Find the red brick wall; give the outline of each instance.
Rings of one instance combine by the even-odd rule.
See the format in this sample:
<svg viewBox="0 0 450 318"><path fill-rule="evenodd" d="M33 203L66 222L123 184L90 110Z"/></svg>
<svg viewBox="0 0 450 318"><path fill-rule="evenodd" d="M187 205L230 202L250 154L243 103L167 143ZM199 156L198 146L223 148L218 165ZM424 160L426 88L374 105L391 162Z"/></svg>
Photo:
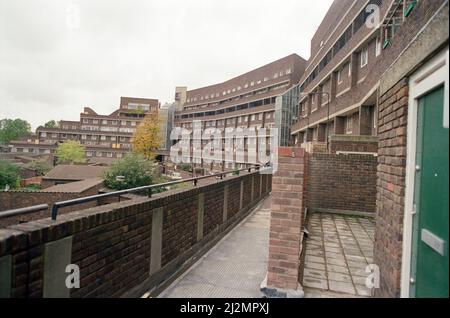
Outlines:
<svg viewBox="0 0 450 318"><path fill-rule="evenodd" d="M80 266L81 278L81 288L71 290L71 297L117 297L144 282L150 275L150 265L152 226L152 210L163 207L163 219L161 260L162 266L183 255L197 245L201 245L218 234L211 231L219 227L220 232L234 224L246 215L247 211L259 202L260 198L257 194L247 208L239 211L240 185L241 180L248 183L251 177L259 178L260 174L256 172L250 174L244 173L239 176L228 177L224 180L183 190L176 190L156 195L151 198L135 199L57 216L57 222L46 219L13 226L0 230L0 257L12 254L12 272L11 297L43 297L44 248L46 243L72 236L72 251L71 262ZM197 242L197 224L198 198L201 193L205 193L204 235L202 240ZM222 223L224 190L225 185L229 186L228 220ZM244 196L251 197L250 187L244 189ZM271 176L264 176L264 180L271 181ZM263 187L263 197L267 194L266 187ZM238 196L234 192L237 187Z"/></svg>
<svg viewBox="0 0 450 318"><path fill-rule="evenodd" d="M377 158L370 155L343 155L321 154L313 154L309 159L308 166L308 207L314 211L316 209L327 209L375 213L377 170Z"/></svg>
<svg viewBox="0 0 450 318"><path fill-rule="evenodd" d="M405 78L381 96L379 102L379 149L376 216L377 220L375 235L374 260L380 267L380 289L376 289L376 297L400 297L400 286L403 222L406 168L407 136L408 92L408 82Z"/></svg>

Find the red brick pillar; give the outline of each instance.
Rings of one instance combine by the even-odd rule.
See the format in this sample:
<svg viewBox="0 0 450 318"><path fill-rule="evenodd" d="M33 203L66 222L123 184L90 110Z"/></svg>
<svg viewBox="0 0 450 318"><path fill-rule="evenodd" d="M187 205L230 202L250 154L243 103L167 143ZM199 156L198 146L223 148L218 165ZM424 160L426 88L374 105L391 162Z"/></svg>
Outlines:
<svg viewBox="0 0 450 318"><path fill-rule="evenodd" d="M273 176L272 187L272 198L268 266L268 271L266 279L261 286L261 290L266 296L273 297L303 297L303 291L298 281L301 245L302 223L303 210L305 205L304 193L305 187L305 161L306 155L304 149L299 148L281 147L278 151L278 169Z"/></svg>

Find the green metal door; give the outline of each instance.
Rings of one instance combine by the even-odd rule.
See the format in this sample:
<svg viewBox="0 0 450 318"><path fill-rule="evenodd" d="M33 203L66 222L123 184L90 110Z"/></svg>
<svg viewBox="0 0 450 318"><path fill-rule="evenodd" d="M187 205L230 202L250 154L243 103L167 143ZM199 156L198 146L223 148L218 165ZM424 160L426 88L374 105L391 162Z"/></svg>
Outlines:
<svg viewBox="0 0 450 318"><path fill-rule="evenodd" d="M413 223L413 238L411 272L411 296L423 298L434 297L449 297L449 259L448 255L449 225L449 130L443 126L444 87L441 87L424 96L419 100L417 124L417 136L416 169L414 203L416 212Z"/></svg>

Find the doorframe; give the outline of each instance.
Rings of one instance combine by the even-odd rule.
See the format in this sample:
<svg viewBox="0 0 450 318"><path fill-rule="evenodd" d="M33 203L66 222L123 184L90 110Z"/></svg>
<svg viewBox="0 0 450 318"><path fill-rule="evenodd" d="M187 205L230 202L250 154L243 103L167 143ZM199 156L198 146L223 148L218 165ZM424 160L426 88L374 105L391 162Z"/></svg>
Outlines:
<svg viewBox="0 0 450 318"><path fill-rule="evenodd" d="M410 295L411 262L413 226L413 208L415 181L416 151L417 117L418 106L420 98L443 84L445 85L444 94L444 109L448 109L449 95L449 49L447 47L413 74L409 80L408 122L407 123L407 152L405 190L405 202L403 228L403 234L400 296L407 299Z"/></svg>

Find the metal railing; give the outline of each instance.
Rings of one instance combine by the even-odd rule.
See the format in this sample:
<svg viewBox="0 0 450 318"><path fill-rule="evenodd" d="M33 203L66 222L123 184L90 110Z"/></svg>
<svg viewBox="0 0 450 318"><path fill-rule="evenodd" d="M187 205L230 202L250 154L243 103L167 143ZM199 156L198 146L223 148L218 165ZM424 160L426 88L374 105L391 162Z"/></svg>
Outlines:
<svg viewBox="0 0 450 318"><path fill-rule="evenodd" d="M192 182L193 186L197 186L198 181L211 178L219 177L221 180L228 175L238 175L244 171L248 171L249 173L253 170L260 170L262 166L258 165L252 165L254 166L241 169L224 172L203 176L180 180L177 180L164 183L151 185L116 191L85 197L68 200L54 203L52 207L51 216L51 220L56 220L60 208L91 202L100 199L114 197L120 197L121 195L139 192L148 191L147 196L151 197L153 190L184 183ZM1 212L0 213L0 219L8 217L27 214L48 209L48 205L46 204L23 208Z"/></svg>
<svg viewBox="0 0 450 318"><path fill-rule="evenodd" d="M0 219L20 215L25 215L41 211L48 210L49 207L48 204L43 204L39 205L33 206L22 208L21 208L0 212Z"/></svg>

